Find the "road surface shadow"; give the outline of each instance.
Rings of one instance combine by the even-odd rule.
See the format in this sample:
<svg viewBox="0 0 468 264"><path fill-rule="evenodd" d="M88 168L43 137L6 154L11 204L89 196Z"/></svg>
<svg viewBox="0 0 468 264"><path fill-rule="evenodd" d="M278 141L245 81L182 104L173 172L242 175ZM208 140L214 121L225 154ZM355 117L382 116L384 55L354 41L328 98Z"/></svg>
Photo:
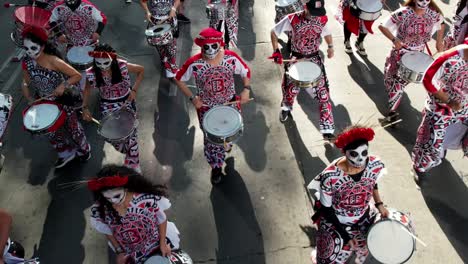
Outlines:
<svg viewBox="0 0 468 264"><path fill-rule="evenodd" d="M265 256L263 239L260 227L256 218L254 209L246 186L241 176L236 170L234 166L234 158L228 158L226 161L226 166L225 170L227 175L223 183L217 187L213 187L210 194L210 198L212 205L218 240L218 247L216 251L216 263L221 264L236 264L240 263L247 264L265 264Z"/></svg>
<svg viewBox="0 0 468 264"><path fill-rule="evenodd" d="M242 58L248 61L254 60L255 56L255 51L256 37L256 33L254 32L252 19L254 15L254 10L253 8L255 0L237 0L239 3L239 16L238 39L238 48L240 49Z"/></svg>

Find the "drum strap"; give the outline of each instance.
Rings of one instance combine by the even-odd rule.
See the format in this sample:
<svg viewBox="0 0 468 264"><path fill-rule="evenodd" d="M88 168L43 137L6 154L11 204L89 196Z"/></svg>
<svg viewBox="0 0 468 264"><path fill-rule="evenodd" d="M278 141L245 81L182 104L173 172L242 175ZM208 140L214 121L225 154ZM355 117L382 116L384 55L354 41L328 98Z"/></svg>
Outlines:
<svg viewBox="0 0 468 264"><path fill-rule="evenodd" d="M129 92L127 95L121 98L115 99L107 99L103 98L99 99L103 102L110 103L115 103L122 102L127 100L130 94Z"/></svg>
<svg viewBox="0 0 468 264"><path fill-rule="evenodd" d="M319 56L319 52L318 51L310 54L306 55L296 52L292 51L292 56L296 57L297 59L310 58Z"/></svg>

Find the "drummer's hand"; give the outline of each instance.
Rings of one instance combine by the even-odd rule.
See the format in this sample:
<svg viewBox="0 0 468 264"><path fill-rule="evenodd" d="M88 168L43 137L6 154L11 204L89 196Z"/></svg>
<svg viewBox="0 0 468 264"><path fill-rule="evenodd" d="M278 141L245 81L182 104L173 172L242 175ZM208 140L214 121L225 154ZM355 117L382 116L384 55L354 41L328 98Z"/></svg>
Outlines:
<svg viewBox="0 0 468 264"><path fill-rule="evenodd" d="M59 38L58 36L58 42L64 44L62 43L67 43L68 42L67 39L66 35L62 34Z"/></svg>
<svg viewBox="0 0 468 264"><path fill-rule="evenodd" d="M90 111L88 110L90 109L84 108L83 107L82 116L83 120L87 121L91 121L92 119L92 115Z"/></svg>
<svg viewBox="0 0 468 264"><path fill-rule="evenodd" d="M389 212L386 207L382 204L380 204L377 209L378 209L380 214L381 214L382 218L387 218L389 216Z"/></svg>
<svg viewBox="0 0 468 264"><path fill-rule="evenodd" d="M153 23L152 20L152 15L149 11L147 14L146 12L146 18L148 22Z"/></svg>
<svg viewBox="0 0 468 264"><path fill-rule="evenodd" d="M127 99L128 102L131 102L135 100L136 98L137 91L136 93L136 91L132 89L130 92L129 97Z"/></svg>
<svg viewBox="0 0 468 264"><path fill-rule="evenodd" d="M327 56L328 58L332 58L334 55L334 49L332 48L328 48L327 51Z"/></svg>
<svg viewBox="0 0 468 264"><path fill-rule="evenodd" d="M128 258L130 257L124 254L125 253L121 253L117 255L116 259L116 263L119 264L124 264L128 263Z"/></svg>
<svg viewBox="0 0 468 264"><path fill-rule="evenodd" d="M348 245L349 245L351 249L354 249L357 245L357 243L356 239L351 239L350 241L349 239Z"/></svg>
<svg viewBox="0 0 468 264"><path fill-rule="evenodd" d="M396 50L401 50L399 49L403 48L403 46L402 42L398 39L396 39L394 43L394 46Z"/></svg>
<svg viewBox="0 0 468 264"><path fill-rule="evenodd" d="M54 90L53 95L57 97L62 96L65 90L65 85L63 84L61 84Z"/></svg>
<svg viewBox="0 0 468 264"><path fill-rule="evenodd" d="M284 63L283 62L283 58L281 53L279 49L277 49L273 52L272 56L268 57L268 59L273 59L275 63L280 64Z"/></svg>
<svg viewBox="0 0 468 264"><path fill-rule="evenodd" d="M97 32L95 32L93 33L91 38L92 42L91 44L95 43L99 40L100 36Z"/></svg>
<svg viewBox="0 0 468 264"><path fill-rule="evenodd" d="M27 98L28 105L32 105L33 104L35 100L33 98L29 97L30 98Z"/></svg>
<svg viewBox="0 0 468 264"><path fill-rule="evenodd" d="M203 105L202 101L201 100L197 95L192 101L192 103L195 107L196 109L200 109Z"/></svg>
<svg viewBox="0 0 468 264"><path fill-rule="evenodd" d="M245 103L249 102L250 98L250 91L247 89L245 89L241 92L240 97L240 102L241 104L245 104Z"/></svg>
<svg viewBox="0 0 468 264"><path fill-rule="evenodd" d="M169 14L169 17L172 18L176 16L176 11L173 9L172 8Z"/></svg>
<svg viewBox="0 0 468 264"><path fill-rule="evenodd" d="M441 41L437 41L436 44L436 48L437 52L443 52L444 50L444 43Z"/></svg>
<svg viewBox="0 0 468 264"><path fill-rule="evenodd" d="M164 240L160 245L161 254L163 257L167 257L171 255L171 249Z"/></svg>
<svg viewBox="0 0 468 264"><path fill-rule="evenodd" d="M455 100L451 100L453 101L449 101L451 102L447 104L453 111L457 111L461 110L462 106L460 102Z"/></svg>

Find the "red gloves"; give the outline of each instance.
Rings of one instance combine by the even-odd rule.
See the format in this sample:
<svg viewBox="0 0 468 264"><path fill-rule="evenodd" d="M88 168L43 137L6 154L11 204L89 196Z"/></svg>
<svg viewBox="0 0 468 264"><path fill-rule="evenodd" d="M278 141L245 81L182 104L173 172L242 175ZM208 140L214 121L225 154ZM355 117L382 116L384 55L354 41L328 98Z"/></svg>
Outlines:
<svg viewBox="0 0 468 264"><path fill-rule="evenodd" d="M268 57L268 59L273 59L275 63L280 64L284 63L283 62L283 58L281 53L279 49L277 49L273 52L272 56Z"/></svg>

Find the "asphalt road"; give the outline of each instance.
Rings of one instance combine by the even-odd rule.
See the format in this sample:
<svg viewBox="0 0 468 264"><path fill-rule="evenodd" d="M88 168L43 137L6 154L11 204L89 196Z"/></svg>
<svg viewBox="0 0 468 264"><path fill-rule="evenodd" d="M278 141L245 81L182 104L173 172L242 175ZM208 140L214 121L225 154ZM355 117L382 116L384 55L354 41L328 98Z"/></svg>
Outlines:
<svg viewBox="0 0 468 264"><path fill-rule="evenodd" d="M169 216L181 230L182 246L193 258L196 263L243 264L311 264L309 255L315 243L315 230L309 219L312 211L304 186L331 161L340 156L339 151L328 145L324 146L318 128L318 105L305 93L299 93L293 119L283 125L278 120L281 72L277 66L266 60L271 53L269 34L274 19L274 0L240 0L239 53L251 67L254 101L243 108L245 133L228 158L228 179L220 188L212 188L209 179L209 168L203 156L202 136L194 109L187 99L163 78L156 51L147 45L144 35L145 24L143 12L137 2L128 5L121 1L99 1L94 2L108 17L109 23L103 34L102 40L110 43L130 61L144 65L146 70L145 79L138 94L140 147L144 174L155 181L169 184L173 207ZM14 95L16 107L5 138L5 164L0 176L0 206L10 211L14 216L13 238L23 243L29 256L38 255L43 263L107 263L109 258L105 239L90 227L88 219L92 198L85 188L74 190L64 188L62 184L92 175L104 164L122 162L123 158L98 136L94 124L85 124L87 136L92 144L92 159L86 164L74 163L62 170L53 170L55 154L46 141L38 137L33 138L21 128L21 111L26 106L19 90L21 71L19 64L7 60L15 48L7 37L13 25L11 18L12 10L0 9L0 35L4 37L0 44L0 91ZM423 86L411 84L408 88L401 106L402 123L395 129L376 129L376 139L371 145L371 152L381 157L390 172L379 185L386 205L410 213L415 223L417 234L428 246L419 246L410 263L468 263L468 189L468 166L460 151L451 151L442 165L432 171L428 187L421 192L417 190L409 173L411 167L410 154L420 120L425 94ZM329 0L326 4L335 43L335 58L326 60L337 127L341 129L353 122L366 120L374 126L386 110L386 96L383 84L383 65L392 45L378 32L366 38L367 58L344 54L342 28L333 18L338 0ZM208 23L205 14L205 1L186 0L187 12L193 23L183 25L178 43L178 61L182 62L198 50L192 40ZM439 3L446 16L451 17L455 1ZM384 15L397 8L400 2L389 0Z"/></svg>

